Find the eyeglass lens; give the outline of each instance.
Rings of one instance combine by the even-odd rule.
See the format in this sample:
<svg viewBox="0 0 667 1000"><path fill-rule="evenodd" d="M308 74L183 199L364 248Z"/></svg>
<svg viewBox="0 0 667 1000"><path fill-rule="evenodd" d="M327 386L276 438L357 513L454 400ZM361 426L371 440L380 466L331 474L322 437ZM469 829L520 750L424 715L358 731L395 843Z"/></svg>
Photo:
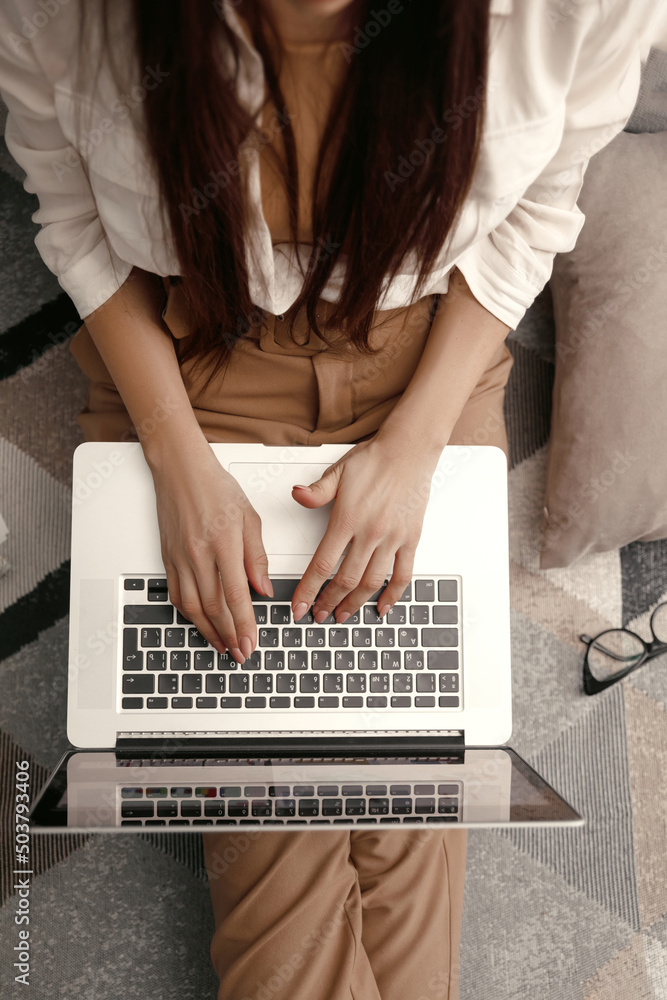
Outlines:
<svg viewBox="0 0 667 1000"><path fill-rule="evenodd" d="M667 642L667 603L664 603L656 609L653 616L652 623L655 636L661 642Z"/></svg>
<svg viewBox="0 0 667 1000"><path fill-rule="evenodd" d="M618 629L608 631L599 636L589 648L588 663L592 674L597 680L604 681L633 666L638 662L645 652L644 644L638 637L624 630Z"/></svg>

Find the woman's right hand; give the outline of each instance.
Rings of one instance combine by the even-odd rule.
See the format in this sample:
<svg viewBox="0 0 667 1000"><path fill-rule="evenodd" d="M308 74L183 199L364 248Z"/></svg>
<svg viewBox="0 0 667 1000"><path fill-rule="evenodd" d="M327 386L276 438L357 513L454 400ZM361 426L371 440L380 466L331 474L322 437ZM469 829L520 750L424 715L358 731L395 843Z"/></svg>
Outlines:
<svg viewBox="0 0 667 1000"><path fill-rule="evenodd" d="M203 438L185 453L173 450L158 462L149 461L155 487L162 554L171 602L200 632L209 643L222 653L228 649L237 661L242 662L251 655L257 640L257 629L247 581L259 592L273 596L268 574L268 559L262 542L260 519L236 480L221 466L209 444Z"/></svg>

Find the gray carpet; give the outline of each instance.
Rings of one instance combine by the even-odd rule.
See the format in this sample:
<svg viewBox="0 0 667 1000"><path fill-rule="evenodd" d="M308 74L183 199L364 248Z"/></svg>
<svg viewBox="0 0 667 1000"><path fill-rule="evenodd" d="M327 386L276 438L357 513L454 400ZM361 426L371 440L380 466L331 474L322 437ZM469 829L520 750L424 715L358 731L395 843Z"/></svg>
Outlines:
<svg viewBox="0 0 667 1000"><path fill-rule="evenodd" d="M510 475L514 690L514 746L578 807L588 821L583 831L479 832L470 835L461 963L463 1000L665 1000L667 996L667 815L662 790L667 769L667 674L664 661L656 660L622 684L592 700L582 695L579 631L629 623L645 635L650 607L667 596L667 542L633 544L620 551L590 557L570 570L538 570L539 525L546 464L553 349L549 292L545 291L511 339L515 365L506 400L512 462ZM86 389L65 345L77 321L73 308L40 261L33 244L35 200L23 191L17 170L0 144L0 240L4 294L0 322L0 508L9 523L11 572L0 580L0 738L2 846L0 928L0 996L24 997L29 991L13 982L16 895L12 892L9 824L14 760L30 760L34 790L65 749L65 694L71 454L80 437L75 419ZM196 1000L215 997L215 980L207 953L213 922L196 838L99 837L35 840L31 899L32 995L41 998Z"/></svg>

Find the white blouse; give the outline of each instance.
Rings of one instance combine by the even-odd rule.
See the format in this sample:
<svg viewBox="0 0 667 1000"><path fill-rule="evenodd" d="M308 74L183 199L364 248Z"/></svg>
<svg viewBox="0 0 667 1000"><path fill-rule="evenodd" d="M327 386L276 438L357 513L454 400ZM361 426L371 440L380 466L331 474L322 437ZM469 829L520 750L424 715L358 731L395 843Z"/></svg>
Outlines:
<svg viewBox="0 0 667 1000"><path fill-rule="evenodd" d="M438 258L420 295L446 292L451 270L458 266L479 303L513 329L550 276L554 254L573 248L585 218L576 205L588 159L624 128L638 94L641 56L645 56L667 0L491 0L487 111L478 165L454 237ZM146 67L131 88L121 94L103 66L81 149L85 172L75 148L75 115L77 0L3 0L0 9L0 94L9 108L5 137L11 155L26 172L25 189L38 195L40 206L32 219L42 227L35 240L40 254L84 319L118 289L135 266L160 275L180 273L171 235L161 217L156 180L141 131L128 111L164 79L161 67ZM259 152L250 145L242 157L251 199L246 249L252 300L260 308L276 315L286 312L299 295L303 281L296 255L307 257L310 247L273 243L261 206ZM251 110L259 110L265 90L261 58L242 31L232 0L220 0L228 23L239 39L241 58L238 98ZM412 302L418 267L413 255L390 283L385 282L379 308L390 309ZM461 107L449 109L433 138L438 142L474 108L478 99L473 93ZM409 183L410 166L425 152L416 145L398 163L387 184ZM322 296L336 302L343 279L344 261L339 261ZM213 182L192 195L195 208L215 193ZM403 5L394 0L385 6L397 18Z"/></svg>

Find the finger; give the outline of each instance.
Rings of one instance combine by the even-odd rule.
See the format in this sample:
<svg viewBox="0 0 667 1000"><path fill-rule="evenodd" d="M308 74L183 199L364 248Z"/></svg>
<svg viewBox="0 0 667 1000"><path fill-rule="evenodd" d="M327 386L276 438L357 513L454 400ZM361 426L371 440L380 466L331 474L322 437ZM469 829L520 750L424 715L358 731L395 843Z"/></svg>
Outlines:
<svg viewBox="0 0 667 1000"><path fill-rule="evenodd" d="M336 497L343 466L342 462L333 465L325 472L321 478L308 486L300 485L295 485L292 490L293 498L303 506L309 508L318 508L331 501Z"/></svg>
<svg viewBox="0 0 667 1000"><path fill-rule="evenodd" d="M331 577L338 561L346 546L352 537L351 527L345 525L332 515L329 525L293 595L292 606L295 621L300 620L313 603L325 581Z"/></svg>
<svg viewBox="0 0 667 1000"><path fill-rule="evenodd" d="M414 566L414 561L417 545L411 543L400 546L395 555L393 569L388 585L380 596L377 603L378 613L381 617L385 616L391 607L400 600L407 586L411 583Z"/></svg>
<svg viewBox="0 0 667 1000"><path fill-rule="evenodd" d="M257 636L254 612L250 598L248 583L244 569L244 557L242 539L238 536L229 547L216 550L216 564L222 583L222 590L226 604L233 620L233 626L236 643L233 651L236 657L240 653L240 663L249 658L256 644Z"/></svg>
<svg viewBox="0 0 667 1000"><path fill-rule="evenodd" d="M230 651L237 661L242 662L246 658L242 653L239 647L234 621L224 594L219 572L213 554L209 552L209 558L195 563L193 567L195 579L204 619L209 622L221 637L224 644Z"/></svg>
<svg viewBox="0 0 667 1000"><path fill-rule="evenodd" d="M377 548L369 557L365 557L366 564L362 569L357 585L353 588L343 597L335 608L336 620L342 623L379 591L383 590L394 559L394 547L387 542Z"/></svg>
<svg viewBox="0 0 667 1000"><path fill-rule="evenodd" d="M251 508L244 518L244 535L243 539L244 553L244 566L247 577L253 588L257 591L273 598L273 589L268 574L268 558L263 544L261 530L261 521L255 510Z"/></svg>
<svg viewBox="0 0 667 1000"><path fill-rule="evenodd" d="M174 586L174 592L172 597L172 586L170 582L170 575L167 576L171 601L217 651L223 654L227 651L227 645L222 632L210 619L203 610L198 582L192 570L183 567L178 573L173 569L177 582Z"/></svg>
<svg viewBox="0 0 667 1000"><path fill-rule="evenodd" d="M350 545L348 551L330 582L322 590L317 596L313 608L315 620L320 621L336 609L347 614L351 614L358 609L363 598L354 606L349 597L357 592L374 554L375 546L355 537Z"/></svg>

